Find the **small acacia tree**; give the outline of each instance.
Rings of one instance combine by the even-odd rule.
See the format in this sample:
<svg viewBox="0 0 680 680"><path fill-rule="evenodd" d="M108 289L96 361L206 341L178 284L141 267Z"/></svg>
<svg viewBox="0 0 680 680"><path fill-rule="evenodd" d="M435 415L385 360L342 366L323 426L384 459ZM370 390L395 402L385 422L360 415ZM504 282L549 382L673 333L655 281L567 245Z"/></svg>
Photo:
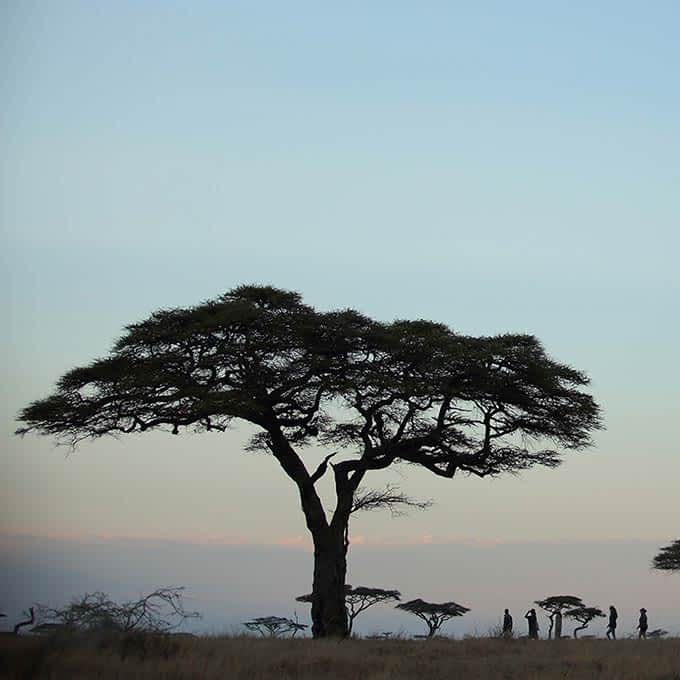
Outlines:
<svg viewBox="0 0 680 680"><path fill-rule="evenodd" d="M573 619L581 624L580 626L575 628L573 632L573 636L576 640L578 637L578 632L585 629L594 619L607 616L602 610L596 607L590 607L582 606L566 611L564 615L569 618Z"/></svg>
<svg viewBox="0 0 680 680"><path fill-rule="evenodd" d="M346 585L345 598L348 620L348 635L352 634L354 622L358 615L376 604L400 600L402 594L397 590L390 590L378 588L372 588L361 586L354 588L350 585ZM309 603L313 603L313 595L309 593L296 598L296 601Z"/></svg>
<svg viewBox="0 0 680 680"><path fill-rule="evenodd" d="M461 616L470 611L470 609L454 602L436 603L432 603L426 602L421 599L416 599L408 602L397 605L396 608L412 614L424 621L428 628L427 639L432 638L439 630L444 623L452 618Z"/></svg>
<svg viewBox="0 0 680 680"><path fill-rule="evenodd" d="M312 630L314 637L346 636L345 580L349 522L358 489L367 475L400 463L415 465L445 479L461 474L482 477L521 472L537 465L556 467L561 461L561 450L577 450L591 445L591 432L600 426L598 405L581 389L589 383L586 374L550 359L535 336L519 335L474 338L457 334L444 325L425 321L379 323L351 310L323 313L303 304L297 293L262 286L243 286L198 306L160 311L128 327L107 357L68 372L58 381L55 393L28 406L20 413L19 435L37 431L73 446L86 439L156 430L223 432L237 419L257 427L249 448L268 451L295 486L314 547ZM337 502L327 514L316 485L330 469ZM320 464L308 467L303 459L315 446L335 449Z"/></svg>
<svg viewBox="0 0 680 680"><path fill-rule="evenodd" d="M574 609L585 606L581 598L569 595L559 595L555 596L550 596L542 600L535 601L535 604L548 613L548 617L550 624L548 634L548 639L552 639L553 630L555 630L555 639L561 639L561 622L563 613L570 609Z"/></svg>
<svg viewBox="0 0 680 680"><path fill-rule="evenodd" d="M654 569L673 572L680 572L680 538L667 546L661 548L658 554L654 557L652 565Z"/></svg>
<svg viewBox="0 0 680 680"><path fill-rule="evenodd" d="M289 619L284 617L270 616L256 618L243 624L249 630L258 632L264 637L281 637L289 633L291 637L295 637L297 633L306 629L307 625L301 624L296 620Z"/></svg>

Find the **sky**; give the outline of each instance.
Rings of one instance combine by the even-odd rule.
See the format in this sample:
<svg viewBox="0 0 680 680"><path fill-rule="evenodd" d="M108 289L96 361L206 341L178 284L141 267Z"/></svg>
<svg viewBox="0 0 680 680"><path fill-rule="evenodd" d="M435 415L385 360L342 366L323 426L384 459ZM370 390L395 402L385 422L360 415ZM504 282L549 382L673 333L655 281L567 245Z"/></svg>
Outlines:
<svg viewBox="0 0 680 680"><path fill-rule="evenodd" d="M141 2L28 2L0 8L0 218L3 334L0 338L0 464L0 556L6 599L16 590L16 559L42 583L40 568L48 555L74 555L67 568L94 586L97 562L81 556L72 545L113 546L128 557L128 588L171 545L191 550L242 550L247 563L285 564L292 553L312 576L304 524L292 486L268 457L241 452L247 429L221 435L171 437L159 434L87 443L71 454L40 437L15 438L16 414L27 403L48 394L63 371L106 354L124 326L162 308L194 304L247 282L298 290L307 302L323 310L352 307L381 320L426 317L468 334L534 333L554 357L587 372L607 425L588 452L574 454L556 471L535 470L514 478L440 480L408 467L376 476L371 484L398 483L412 495L436 501L432 509L400 519L374 513L354 520L351 576L356 582L407 574L391 552L398 549L403 563L443 545L454 573L459 549L476 545L510 546L496 560L499 575L516 569L513 592L524 593L535 579L529 567L508 556L528 543L550 554L555 545L569 546L553 587L569 582L573 562L583 564L582 591L605 573L589 559L595 544L617 564L622 544L639 573L618 596L664 604L679 582L649 575L649 563L657 547L678 538L680 459L675 428L680 408L678 390L680 157L679 8L676 2L428 2ZM428 580L434 593L412 591L413 596L466 600L438 571ZM65 599L82 591L73 577L46 596ZM384 571L361 568L364 551L384 558ZM493 606L480 595L480 621L493 619ZM280 583L275 601L289 601L289 587Z"/></svg>

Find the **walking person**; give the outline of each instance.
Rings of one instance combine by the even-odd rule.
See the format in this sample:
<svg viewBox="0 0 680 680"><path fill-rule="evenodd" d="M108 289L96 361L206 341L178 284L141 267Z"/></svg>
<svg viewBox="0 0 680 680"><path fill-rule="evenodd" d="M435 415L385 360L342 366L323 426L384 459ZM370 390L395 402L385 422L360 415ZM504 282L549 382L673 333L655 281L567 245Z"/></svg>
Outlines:
<svg viewBox="0 0 680 680"><path fill-rule="evenodd" d="M528 622L528 635L530 639L538 639L539 635L538 634L539 628L536 611L535 609L531 609L524 615Z"/></svg>
<svg viewBox="0 0 680 680"><path fill-rule="evenodd" d="M639 623L637 627L639 631L639 639L646 639L648 626L647 611L645 608L641 608L640 611Z"/></svg>
<svg viewBox="0 0 680 680"><path fill-rule="evenodd" d="M507 639L512 638L513 634L513 620L511 615L507 607L504 611L503 624L502 633L502 637Z"/></svg>
<svg viewBox="0 0 680 680"><path fill-rule="evenodd" d="M608 639L616 640L616 631L618 615L616 608L612 604L609 608L609 618L607 630L606 635Z"/></svg>

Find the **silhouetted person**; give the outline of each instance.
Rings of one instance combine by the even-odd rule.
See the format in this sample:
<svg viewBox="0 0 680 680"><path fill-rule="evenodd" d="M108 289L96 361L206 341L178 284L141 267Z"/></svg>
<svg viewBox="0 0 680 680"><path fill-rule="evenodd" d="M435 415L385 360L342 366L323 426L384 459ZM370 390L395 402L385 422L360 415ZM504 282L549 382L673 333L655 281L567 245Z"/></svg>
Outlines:
<svg viewBox="0 0 680 680"><path fill-rule="evenodd" d="M639 639L646 639L646 637L648 626L647 611L645 608L641 608L640 611L639 623L637 628L639 629Z"/></svg>
<svg viewBox="0 0 680 680"><path fill-rule="evenodd" d="M504 610L503 624L503 628L502 633L504 638L508 638L512 637L513 631L513 620L508 609Z"/></svg>
<svg viewBox="0 0 680 680"><path fill-rule="evenodd" d="M530 639L538 639L538 634L539 628L538 624L536 610L534 609L530 609L525 616L528 622L529 636Z"/></svg>
<svg viewBox="0 0 680 680"><path fill-rule="evenodd" d="M609 608L609 618L607 630L606 635L608 639L616 640L616 631L618 615L616 608L612 604Z"/></svg>

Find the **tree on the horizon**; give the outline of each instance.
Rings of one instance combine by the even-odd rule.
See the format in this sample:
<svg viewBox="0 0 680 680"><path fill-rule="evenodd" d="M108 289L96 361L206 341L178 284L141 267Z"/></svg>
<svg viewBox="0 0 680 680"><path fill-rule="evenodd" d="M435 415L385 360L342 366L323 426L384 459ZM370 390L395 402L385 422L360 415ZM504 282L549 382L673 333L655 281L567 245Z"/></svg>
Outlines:
<svg viewBox="0 0 680 680"><path fill-rule="evenodd" d="M576 640L578 637L578 632L585 629L595 618L606 617L605 613L600 609L595 607L580 606L565 612L564 616L573 619L581 624L580 626L574 629L573 636Z"/></svg>
<svg viewBox="0 0 680 680"><path fill-rule="evenodd" d="M585 606L581 598L569 595L558 595L556 596L550 596L542 600L535 601L535 604L548 613L548 617L550 624L548 634L548 639L552 639L553 630L555 630L555 639L561 639L561 623L564 612L569 609L574 609Z"/></svg>
<svg viewBox="0 0 680 680"><path fill-rule="evenodd" d="M285 617L271 616L266 617L258 617L242 624L249 630L257 632L263 637L269 637L278 638L290 633L293 639L299 631L304 631L308 626L305 624L300 624L297 620L293 620Z"/></svg>
<svg viewBox="0 0 680 680"><path fill-rule="evenodd" d="M653 558L652 567L653 569L673 572L680 572L680 538L667 546L661 548L658 554Z"/></svg>
<svg viewBox="0 0 680 680"><path fill-rule="evenodd" d="M381 603L400 600L402 594L397 590L393 590L371 587L360 586L355 588L348 584L345 587L345 601L347 610L348 624L348 635L352 635L354 621L362 612L375 605ZM301 596L296 597L296 601L308 603L313 603L313 594L309 593Z"/></svg>
<svg viewBox="0 0 680 680"><path fill-rule="evenodd" d="M435 636L443 624L452 618L461 616L470 611L470 609L455 602L433 603L427 602L420 599L417 599L396 605L396 609L402 610L412 614L424 621L428 628L427 639L431 638Z"/></svg>
<svg viewBox="0 0 680 680"><path fill-rule="evenodd" d="M515 334L473 338L456 333L443 324L420 320L380 323L352 310L320 312L304 304L297 293L264 286L240 286L218 298L193 307L162 310L128 327L108 356L64 374L52 395L34 402L21 411L19 434L38 432L74 447L85 439L155 430L223 433L236 421L246 421L258 429L247 448L269 452L298 490L299 499L314 546L312 625L313 637L346 636L345 581L349 523L359 489L367 476L396 464L414 465L444 479L462 475L485 477L518 473L536 466L558 467L563 451L580 450L591 445L591 432L601 426L598 405L582 388L590 382L584 373L550 359L535 336ZM324 508L317 485L330 472L337 502L331 512ZM315 449L331 450L318 466L303 461Z"/></svg>
<svg viewBox="0 0 680 680"><path fill-rule="evenodd" d="M648 639L662 639L668 635L668 631L664 629L655 629L646 635Z"/></svg>
<svg viewBox="0 0 680 680"><path fill-rule="evenodd" d="M176 629L190 619L201 618L200 613L193 611L187 611L184 606L184 587L169 586L160 588L141 596L136 600L118 603L110 599L107 594L100 592L87 593L74 599L67 605L60 608L38 605L38 616L44 628L52 626L56 629L83 632L116 632L120 633L139 632L168 632Z"/></svg>

